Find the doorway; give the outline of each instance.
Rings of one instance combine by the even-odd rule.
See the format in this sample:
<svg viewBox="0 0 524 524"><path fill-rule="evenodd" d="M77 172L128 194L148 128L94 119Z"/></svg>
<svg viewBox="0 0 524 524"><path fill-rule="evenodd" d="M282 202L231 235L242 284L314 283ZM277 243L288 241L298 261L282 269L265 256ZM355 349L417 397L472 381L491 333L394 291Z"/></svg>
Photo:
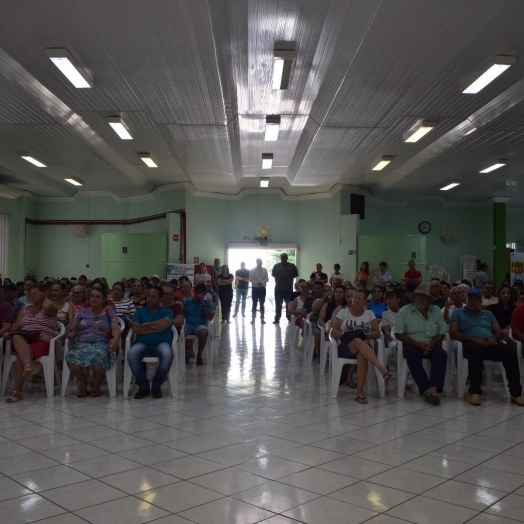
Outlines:
<svg viewBox="0 0 524 524"><path fill-rule="evenodd" d="M268 312L274 313L274 290L275 282L271 274L272 269L274 265L280 262L280 255L285 252L288 256L288 261L297 265L298 248L297 244L274 244L262 245L254 243L229 243L227 250L227 264L231 274L235 275L235 273L240 267L241 262L245 262L246 269L250 270L256 266L256 261L258 258L262 259L263 265L268 271L269 280L266 286L266 316ZM248 292L246 311L250 310L251 294L251 287ZM236 293L234 293L232 310L234 310L234 305L236 298Z"/></svg>

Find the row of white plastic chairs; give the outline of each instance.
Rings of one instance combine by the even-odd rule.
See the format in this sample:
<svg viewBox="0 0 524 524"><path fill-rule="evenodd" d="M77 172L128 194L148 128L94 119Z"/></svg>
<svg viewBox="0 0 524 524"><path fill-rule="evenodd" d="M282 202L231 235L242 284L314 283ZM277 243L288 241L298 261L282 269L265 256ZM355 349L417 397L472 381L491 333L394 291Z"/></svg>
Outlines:
<svg viewBox="0 0 524 524"><path fill-rule="evenodd" d="M343 359L338 357L338 341L331 334L331 320L325 326L318 326L320 331L320 373L324 374L328 355L329 355L329 379L332 398L337 398L342 369L345 364L357 364L356 359ZM468 361L464 357L462 343L457 341L457 349L456 356L451 349L450 338L448 334L442 344L448 356L444 390L448 397L452 396L455 367L457 371L456 388L458 398L464 398L468 373ZM398 358L397 363L397 393L399 397L404 397L408 371L407 361L404 356L402 342L397 341ZM303 348L304 352L304 361L311 363L313 359L314 349L314 337L310 313L305 319ZM493 382L496 365L499 364L500 369L507 396L510 397L505 371L502 363L486 360L485 365L487 390L493 390ZM390 349L385 349L384 335L382 333L381 338L377 340L377 358L386 366ZM290 325L290 348L295 350L300 329L296 324L296 317L291 316ZM521 343L513 339L510 331L510 336L516 344L521 377L524 381L524 357ZM385 387L383 377L375 367L375 372L381 398L385 398ZM367 384L369 391L373 386L373 366L369 365ZM429 359L423 359L424 368L428 374L431 366Z"/></svg>
<svg viewBox="0 0 524 524"><path fill-rule="evenodd" d="M46 387L47 397L54 397L55 382L61 390L61 394L65 397L70 376L70 371L65 361L65 357L69 349L69 344L63 324L58 323L58 333L50 342L49 355L36 359L42 365ZM117 393L117 382L122 381L123 385L123 396L127 398L131 387L132 373L127 360L128 351L134 342L134 333L130 330L118 355L117 360L106 373L110 397L115 397ZM195 346L198 342L198 337L191 335L186 337L184 333L185 321L179 336L175 327L171 327L172 335L172 347L174 358L168 377L172 395L176 397L178 379L183 378L186 367L185 358L185 348L186 340L192 340ZM11 341L2 341L0 343L0 369L3 369L0 385L0 393L4 395L10 373L13 377L11 370L17 359L16 353L12 352ZM215 320L207 323L209 333L206 345L206 350L210 349L212 339L216 336ZM63 355L64 359L61 378L58 366L57 351L60 345L64 347ZM142 361L146 363L158 363L158 357L145 357ZM125 327L124 322L119 318L120 329L123 333ZM124 367L122 376L122 362Z"/></svg>

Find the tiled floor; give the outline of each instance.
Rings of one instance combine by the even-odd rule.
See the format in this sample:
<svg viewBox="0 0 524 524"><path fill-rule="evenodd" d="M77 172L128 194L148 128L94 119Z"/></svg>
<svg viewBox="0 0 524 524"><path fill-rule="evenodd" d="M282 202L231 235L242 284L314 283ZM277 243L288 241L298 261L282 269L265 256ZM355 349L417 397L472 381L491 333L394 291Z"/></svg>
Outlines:
<svg viewBox="0 0 524 524"><path fill-rule="evenodd" d="M205 366L197 367L192 360L175 398L137 400L107 397L78 399L72 384L68 398L45 398L43 383L30 384L25 401L14 405L0 404L0 521L11 524L39 521L48 524L139 524L152 521L158 524L254 524L328 523L425 524L510 524L524 521L524 410L506 401L501 387L485 397L482 407L473 407L463 400L445 399L441 407L431 407L410 391L404 399L397 398L395 380L390 382L386 399L380 400L373 391L366 407L356 403L354 391L342 386L336 401L328 395L327 376L319 373L318 362L304 364L300 352L289 352L286 326L252 326L244 319L223 328L220 340L214 341Z"/></svg>

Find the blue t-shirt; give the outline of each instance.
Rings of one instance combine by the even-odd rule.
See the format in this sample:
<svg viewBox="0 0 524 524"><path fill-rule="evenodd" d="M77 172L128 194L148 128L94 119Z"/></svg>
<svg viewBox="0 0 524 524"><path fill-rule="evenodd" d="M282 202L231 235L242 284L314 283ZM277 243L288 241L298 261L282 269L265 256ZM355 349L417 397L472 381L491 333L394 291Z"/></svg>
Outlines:
<svg viewBox="0 0 524 524"><path fill-rule="evenodd" d="M195 302L195 299L191 298L192 299L184 299L184 306L186 325L197 326L205 325L207 320L206 316L204 312L203 305ZM212 310L212 304L207 300L203 301L209 309Z"/></svg>
<svg viewBox="0 0 524 524"><path fill-rule="evenodd" d="M382 315L386 310L386 304L382 302L378 303L376 303L372 301L371 301L367 303L367 308L374 313L376 318L380 320L381 318L382 320Z"/></svg>
<svg viewBox="0 0 524 524"><path fill-rule="evenodd" d="M139 324L156 321L165 318L169 318L172 325L173 318L173 314L171 310L160 306L154 313L146 306L136 310L132 319L132 323L139 323ZM164 342L171 344L172 338L171 325L161 332L144 335L138 334L136 336L136 342L140 342L149 345L155 345Z"/></svg>
<svg viewBox="0 0 524 524"><path fill-rule="evenodd" d="M480 338L486 340L493 336L492 325L497 322L497 321L492 312L487 310L480 310L478 314L474 315L468 312L464 307L460 309L457 309L451 314L450 323L455 321L458 325L458 330L460 334L476 338Z"/></svg>

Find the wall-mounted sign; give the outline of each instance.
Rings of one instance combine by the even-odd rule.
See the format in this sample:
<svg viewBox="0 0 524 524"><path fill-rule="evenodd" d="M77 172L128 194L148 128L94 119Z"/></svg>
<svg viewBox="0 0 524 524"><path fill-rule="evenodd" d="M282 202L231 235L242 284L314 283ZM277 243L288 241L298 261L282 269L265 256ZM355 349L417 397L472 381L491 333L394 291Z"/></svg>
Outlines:
<svg viewBox="0 0 524 524"><path fill-rule="evenodd" d="M179 235L177 234L173 234L172 239L174 241L179 241Z"/></svg>
<svg viewBox="0 0 524 524"><path fill-rule="evenodd" d="M354 255L356 254L356 250L349 250L348 253L348 255Z"/></svg>

